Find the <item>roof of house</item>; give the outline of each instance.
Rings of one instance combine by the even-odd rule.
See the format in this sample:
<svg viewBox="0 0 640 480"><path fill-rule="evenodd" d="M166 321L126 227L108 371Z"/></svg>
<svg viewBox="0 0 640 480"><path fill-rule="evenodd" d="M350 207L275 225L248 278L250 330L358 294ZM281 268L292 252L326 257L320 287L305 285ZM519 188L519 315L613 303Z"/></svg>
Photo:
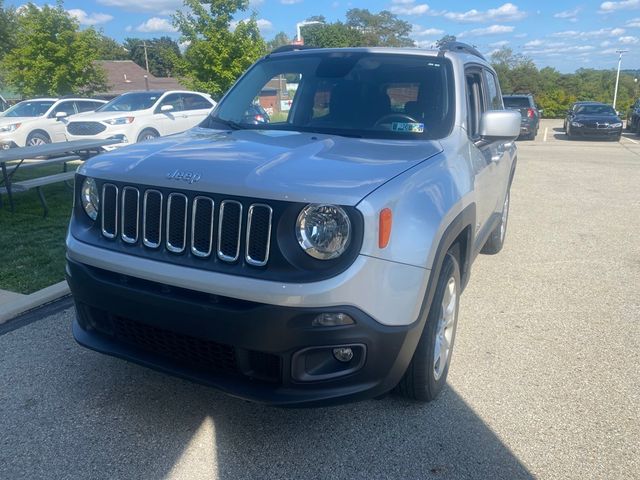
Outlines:
<svg viewBox="0 0 640 480"><path fill-rule="evenodd" d="M156 77L151 74L131 60L125 60L113 61L101 60L97 62L105 71L107 79L108 91L101 93L105 96L116 96L126 92L151 89L158 90L184 90L185 86L180 83L176 78L168 78ZM145 81L145 75L147 76L148 84Z"/></svg>

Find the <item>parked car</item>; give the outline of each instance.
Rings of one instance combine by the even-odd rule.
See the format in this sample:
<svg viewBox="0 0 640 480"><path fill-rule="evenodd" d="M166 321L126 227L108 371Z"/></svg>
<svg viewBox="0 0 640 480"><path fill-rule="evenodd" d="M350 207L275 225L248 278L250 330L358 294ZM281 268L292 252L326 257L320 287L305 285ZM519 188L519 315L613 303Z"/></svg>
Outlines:
<svg viewBox="0 0 640 480"><path fill-rule="evenodd" d="M109 147L114 148L129 144L153 139L158 137L182 132L199 124L209 113L216 104L209 95L197 92L185 91L141 91L125 93L115 98L95 112L76 117L73 121L68 123L66 130L69 140L118 138L122 142Z"/></svg>
<svg viewBox="0 0 640 480"><path fill-rule="evenodd" d="M615 110L609 105L601 103L594 102L592 103L584 103L576 107L570 120L568 120L566 133L568 138L571 139L579 136L587 138L605 138L618 141L621 137L622 131L622 121Z"/></svg>
<svg viewBox="0 0 640 480"><path fill-rule="evenodd" d="M633 104L627 112L626 127L627 130L634 133L640 133L640 98L633 103Z"/></svg>
<svg viewBox="0 0 640 480"><path fill-rule="evenodd" d="M103 99L71 98L39 98L20 102L0 114L0 148L32 146L55 142L66 141L65 127L68 117L84 112L92 111L106 103Z"/></svg>
<svg viewBox="0 0 640 480"><path fill-rule="evenodd" d="M591 100L589 101L578 101L573 103L567 112L564 121L563 127L563 131L567 132L567 125L568 125L575 114L576 110L582 105L594 103L599 103Z"/></svg>
<svg viewBox="0 0 640 480"><path fill-rule="evenodd" d="M3 112L9 108L9 104L8 103L2 95L0 95L0 113Z"/></svg>
<svg viewBox="0 0 640 480"><path fill-rule="evenodd" d="M403 396L423 401L434 400L445 384L454 344L459 301L478 253L497 254L504 245L517 152L514 140L520 132L520 114L503 109L497 76L491 65L473 47L451 42L438 51L364 48L299 50L294 46L281 47L260 60L243 75L202 125L184 133L97 156L81 165L76 177L75 205L67 237L67 278L78 310L72 332L80 345L211 385L236 396L277 405L314 405L375 397L396 388ZM282 78L299 78L299 87L290 102L275 103L279 121L257 123L242 118L266 84L285 86Z"/></svg>
<svg viewBox="0 0 640 480"><path fill-rule="evenodd" d="M522 138L531 140L535 139L539 129L540 117L542 111L537 108L533 96L530 94L509 94L507 95L503 95L503 99L505 108L519 111L521 115L521 122L520 135Z"/></svg>
<svg viewBox="0 0 640 480"><path fill-rule="evenodd" d="M255 124L266 123L270 122L270 117L267 111L260 105L255 103L250 105L243 117L243 123Z"/></svg>

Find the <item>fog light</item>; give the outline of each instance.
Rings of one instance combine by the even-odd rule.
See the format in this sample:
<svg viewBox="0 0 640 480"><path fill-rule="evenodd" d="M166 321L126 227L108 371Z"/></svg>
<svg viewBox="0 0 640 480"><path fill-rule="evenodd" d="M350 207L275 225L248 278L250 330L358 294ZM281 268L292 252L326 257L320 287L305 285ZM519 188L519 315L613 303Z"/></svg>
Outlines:
<svg viewBox="0 0 640 480"><path fill-rule="evenodd" d="M342 313L322 313L314 318L312 322L312 327L328 327L335 326L350 325L355 323L353 319L349 315Z"/></svg>
<svg viewBox="0 0 640 480"><path fill-rule="evenodd" d="M332 350L333 355L338 362L346 363L350 362L353 358L354 354L352 348L348 347L339 347Z"/></svg>

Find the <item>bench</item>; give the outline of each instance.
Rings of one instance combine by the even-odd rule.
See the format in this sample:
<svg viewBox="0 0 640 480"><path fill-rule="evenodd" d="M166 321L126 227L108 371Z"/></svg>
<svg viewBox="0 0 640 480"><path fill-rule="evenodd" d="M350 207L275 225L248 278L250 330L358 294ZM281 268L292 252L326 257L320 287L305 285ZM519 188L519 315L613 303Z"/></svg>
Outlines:
<svg viewBox="0 0 640 480"><path fill-rule="evenodd" d="M39 198L44 210L44 218L48 215L49 210L43 193L41 187L51 184L69 181L73 179L75 175L75 171L70 171L57 174L34 178L32 179L10 183L12 192L24 192L35 189L38 194ZM7 193L7 187L0 187L0 194Z"/></svg>

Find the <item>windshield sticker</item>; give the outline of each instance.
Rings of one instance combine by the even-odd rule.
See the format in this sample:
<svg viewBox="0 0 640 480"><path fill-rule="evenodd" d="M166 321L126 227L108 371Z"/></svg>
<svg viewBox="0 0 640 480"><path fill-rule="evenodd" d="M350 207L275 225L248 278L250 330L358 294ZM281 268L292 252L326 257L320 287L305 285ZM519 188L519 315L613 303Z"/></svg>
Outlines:
<svg viewBox="0 0 640 480"><path fill-rule="evenodd" d="M424 133L424 123L414 123L396 122L392 122L392 131L396 132L417 133Z"/></svg>

